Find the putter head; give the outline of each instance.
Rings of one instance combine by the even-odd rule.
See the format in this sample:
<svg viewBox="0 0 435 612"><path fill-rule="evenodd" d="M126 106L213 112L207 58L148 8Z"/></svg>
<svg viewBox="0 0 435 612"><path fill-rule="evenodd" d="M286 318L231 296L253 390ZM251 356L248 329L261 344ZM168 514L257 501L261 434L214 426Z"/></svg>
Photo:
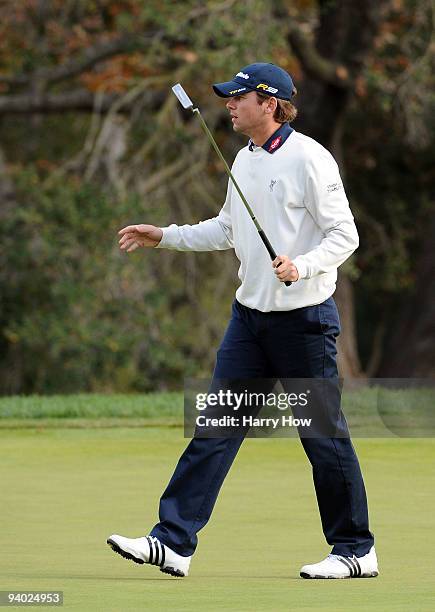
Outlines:
<svg viewBox="0 0 435 612"><path fill-rule="evenodd" d="M172 87L172 90L183 107L183 108L188 109L193 109L193 103L181 85L181 84L178 83Z"/></svg>

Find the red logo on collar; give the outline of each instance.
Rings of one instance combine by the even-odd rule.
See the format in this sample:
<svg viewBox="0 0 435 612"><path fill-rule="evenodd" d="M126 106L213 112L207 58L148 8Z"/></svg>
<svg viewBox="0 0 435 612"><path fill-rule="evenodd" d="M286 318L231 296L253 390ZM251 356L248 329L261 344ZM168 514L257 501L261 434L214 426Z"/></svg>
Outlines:
<svg viewBox="0 0 435 612"><path fill-rule="evenodd" d="M282 137L283 136L279 136L272 141L268 149L268 152L272 152L273 151L281 145Z"/></svg>

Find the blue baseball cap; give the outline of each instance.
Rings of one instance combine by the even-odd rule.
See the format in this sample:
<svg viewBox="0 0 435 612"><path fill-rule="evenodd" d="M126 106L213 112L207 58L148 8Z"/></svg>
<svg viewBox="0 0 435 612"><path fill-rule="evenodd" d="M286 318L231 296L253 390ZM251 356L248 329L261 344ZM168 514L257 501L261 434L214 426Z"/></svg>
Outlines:
<svg viewBox="0 0 435 612"><path fill-rule="evenodd" d="M231 81L215 84L212 86L215 93L221 97L231 97L240 95L248 91L254 91L285 100L289 101L296 92L291 76L283 69L271 63L255 63L242 68Z"/></svg>

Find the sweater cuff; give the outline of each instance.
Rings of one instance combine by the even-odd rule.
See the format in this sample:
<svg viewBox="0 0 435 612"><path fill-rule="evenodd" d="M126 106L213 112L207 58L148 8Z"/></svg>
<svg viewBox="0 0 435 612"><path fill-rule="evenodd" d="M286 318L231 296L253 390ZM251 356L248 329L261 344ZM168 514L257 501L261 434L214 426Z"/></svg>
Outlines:
<svg viewBox="0 0 435 612"><path fill-rule="evenodd" d="M298 271L299 276L299 280L309 278L308 273L308 267L303 258L303 256L297 256L293 261L293 263L296 267Z"/></svg>
<svg viewBox="0 0 435 612"><path fill-rule="evenodd" d="M160 241L155 248L170 248L175 246L178 235L178 227L176 224L172 224L169 226L160 228L163 233L162 237Z"/></svg>

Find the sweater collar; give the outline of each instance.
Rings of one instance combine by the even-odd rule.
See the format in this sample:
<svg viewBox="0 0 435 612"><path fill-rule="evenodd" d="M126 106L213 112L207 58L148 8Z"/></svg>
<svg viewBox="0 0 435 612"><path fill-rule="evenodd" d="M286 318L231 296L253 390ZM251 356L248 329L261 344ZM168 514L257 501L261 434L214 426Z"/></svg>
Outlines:
<svg viewBox="0 0 435 612"><path fill-rule="evenodd" d="M277 129L261 147L269 153L272 154L281 147L293 131L294 131L288 123L284 123ZM250 139L248 143L249 150L252 151L259 147Z"/></svg>

